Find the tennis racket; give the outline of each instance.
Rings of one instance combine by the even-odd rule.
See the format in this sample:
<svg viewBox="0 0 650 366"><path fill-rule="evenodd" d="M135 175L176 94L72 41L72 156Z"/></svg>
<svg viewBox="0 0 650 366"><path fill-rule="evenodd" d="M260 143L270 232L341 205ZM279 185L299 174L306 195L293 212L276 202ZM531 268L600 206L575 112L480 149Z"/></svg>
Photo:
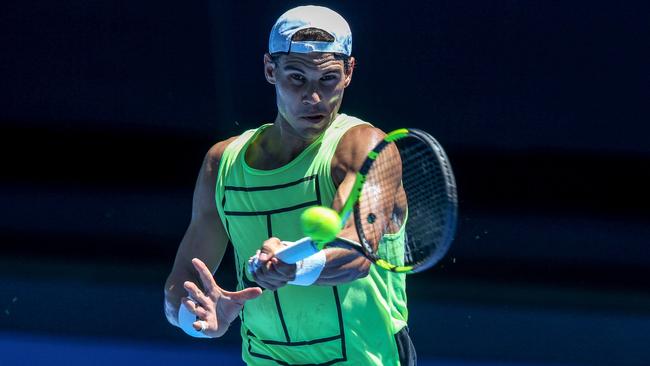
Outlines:
<svg viewBox="0 0 650 366"><path fill-rule="evenodd" d="M358 172L351 192L340 212L341 228L345 227L351 216L360 241L359 243L343 238L337 238L331 243L317 243L307 237L295 242L283 242L287 246L275 252L275 256L286 263L295 263L321 250L329 244L339 246L343 244L356 249L375 264L387 270L400 273L413 273L422 271L435 265L447 252L454 237L457 219L457 195L455 179L446 154L438 142L426 132L416 129L398 129L387 134L384 138L369 154ZM253 272L258 267L255 260L248 269Z"/></svg>

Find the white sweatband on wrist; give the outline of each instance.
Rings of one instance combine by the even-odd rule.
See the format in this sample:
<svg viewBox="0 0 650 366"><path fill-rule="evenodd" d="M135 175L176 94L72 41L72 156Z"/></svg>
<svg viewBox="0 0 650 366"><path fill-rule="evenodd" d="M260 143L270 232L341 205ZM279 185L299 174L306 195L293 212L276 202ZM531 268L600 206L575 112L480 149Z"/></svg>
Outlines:
<svg viewBox="0 0 650 366"><path fill-rule="evenodd" d="M185 305L181 303L179 308L178 317L178 323L180 328L187 334L193 337L198 338L212 338L199 331L195 330L192 324L198 320L196 315L189 311Z"/></svg>
<svg viewBox="0 0 650 366"><path fill-rule="evenodd" d="M326 263L326 257L325 252L322 250L297 262L296 263L296 275L294 280L288 282L289 284L303 286L308 286L314 283L319 277Z"/></svg>

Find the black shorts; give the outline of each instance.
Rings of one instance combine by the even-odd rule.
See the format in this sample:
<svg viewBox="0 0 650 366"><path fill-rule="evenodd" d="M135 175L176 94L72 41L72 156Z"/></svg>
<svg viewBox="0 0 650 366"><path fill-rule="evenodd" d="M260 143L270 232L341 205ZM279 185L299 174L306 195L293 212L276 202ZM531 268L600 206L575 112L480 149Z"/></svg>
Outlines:
<svg viewBox="0 0 650 366"><path fill-rule="evenodd" d="M409 336L408 327L403 327L399 332L394 335L398 351L401 366L413 366L417 365L417 357L415 349L413 344Z"/></svg>

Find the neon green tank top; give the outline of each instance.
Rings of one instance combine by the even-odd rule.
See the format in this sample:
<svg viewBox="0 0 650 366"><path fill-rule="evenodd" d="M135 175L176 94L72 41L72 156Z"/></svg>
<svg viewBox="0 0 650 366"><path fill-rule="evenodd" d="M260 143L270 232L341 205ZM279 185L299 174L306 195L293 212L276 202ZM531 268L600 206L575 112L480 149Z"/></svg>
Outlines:
<svg viewBox="0 0 650 366"><path fill-rule="evenodd" d="M406 325L407 318L405 276L387 272L372 265L367 277L336 286L301 286L287 285L274 292L265 290L260 297L247 302L240 315L243 359L248 365L399 365L398 354L393 335ZM274 236L286 241L294 241L303 237L299 224L299 216L306 208L316 205L331 206L337 190L331 178L331 161L340 139L351 127L368 123L341 113L322 135L289 164L273 170L257 170L247 165L244 155L248 146L269 124L245 132L226 148L221 159L216 189L216 201L219 214L234 249L239 289L256 285L245 269L248 260L268 237Z"/></svg>

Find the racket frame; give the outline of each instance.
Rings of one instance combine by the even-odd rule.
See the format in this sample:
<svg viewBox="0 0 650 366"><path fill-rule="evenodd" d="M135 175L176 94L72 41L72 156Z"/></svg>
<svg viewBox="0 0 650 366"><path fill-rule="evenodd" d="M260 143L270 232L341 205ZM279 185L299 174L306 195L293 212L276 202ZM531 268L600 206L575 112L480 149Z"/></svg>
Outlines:
<svg viewBox="0 0 650 366"><path fill-rule="evenodd" d="M345 238L337 237L334 242L343 242L357 250L374 263L385 270L400 273L413 273L422 271L432 266L442 258L453 240L456 227L457 215L457 196L455 179L445 151L437 141L426 132L416 129L401 128L390 132L370 151L356 175L355 181L347 199L340 211L341 222L340 226L342 231L351 214L354 213L355 227L361 243ZM445 176L447 200L451 205L451 210L447 210L447 224L443 237L442 249L434 256L430 256L425 262L415 265L404 266L390 263L377 255L362 229L362 218L359 212L359 202L367 175L381 152L391 143L409 136L420 139L432 147L442 171ZM331 243L315 242L303 238L296 242L283 242L287 247L276 252L276 257L288 263L293 263L314 253L314 250L322 250ZM302 249L305 256L299 256ZM287 258L290 251L292 253L291 258ZM287 257L282 258L285 250Z"/></svg>
<svg viewBox="0 0 650 366"><path fill-rule="evenodd" d="M385 137L368 155L358 174L358 178L362 176L361 183L355 182L356 191L352 191L357 195L352 203L356 230L361 242L360 246L363 250L365 256L378 266L386 270L398 273L415 273L428 269L437 263L446 253L454 237L457 221L457 195L455 178L448 158L442 146L430 135L422 130L402 128L388 133ZM397 265L389 262L377 255L362 228L363 218L359 210L359 201L366 177L370 169L381 152L385 148L391 143L410 136L421 140L432 147L441 169L446 183L445 190L451 209L447 211L446 225L442 238L441 248L436 254L429 257L423 262L416 265Z"/></svg>

